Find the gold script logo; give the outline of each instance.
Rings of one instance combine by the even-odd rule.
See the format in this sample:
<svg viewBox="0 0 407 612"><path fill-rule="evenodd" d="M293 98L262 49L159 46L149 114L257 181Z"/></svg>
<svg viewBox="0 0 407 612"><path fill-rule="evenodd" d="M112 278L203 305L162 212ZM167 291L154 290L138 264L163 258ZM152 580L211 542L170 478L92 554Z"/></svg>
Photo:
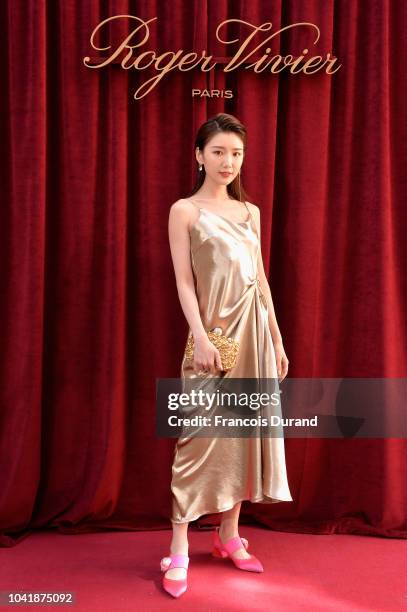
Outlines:
<svg viewBox="0 0 407 612"><path fill-rule="evenodd" d="M152 50L138 51L149 39L150 31L149 24L157 19L157 16L146 21L134 15L114 15L100 22L93 31L90 38L91 47L98 51L108 52L108 57L104 58L98 63L92 63L89 56L84 57L83 61L86 67L94 69L104 68L110 64L119 62L119 57L123 55L120 63L122 68L126 70L133 68L140 71L152 67L157 73L141 85L133 95L136 100L144 97L172 70L188 71L198 68L203 72L209 72L217 66L217 62L213 61L213 56L202 50L200 55L195 52L186 52L182 49L175 51L167 51L158 55ZM338 60L328 52L325 57L318 55L312 56L305 60L308 51L307 47L294 59L293 55L271 55L271 50L267 43L284 31L295 28L311 28L315 35L314 44L320 39L320 30L314 23L300 22L286 26L264 38L252 49L248 49L249 43L272 29L272 22L266 22L259 26L239 19L228 19L219 24L216 30L216 39L226 45L241 44L236 52L223 66L223 72L230 72L242 66L247 70L252 70L257 73L268 71L274 74L287 70L292 74L302 73L308 75L325 69L326 74L331 75L339 70L341 64L332 69ZM110 45L100 47L95 43L95 39L100 30L110 23L118 20L129 20L134 27L126 37L114 48ZM241 31L245 28L249 31L245 39L224 40L221 36L221 30L230 22L241 24ZM250 58L257 53L262 53L261 57L252 62Z"/></svg>

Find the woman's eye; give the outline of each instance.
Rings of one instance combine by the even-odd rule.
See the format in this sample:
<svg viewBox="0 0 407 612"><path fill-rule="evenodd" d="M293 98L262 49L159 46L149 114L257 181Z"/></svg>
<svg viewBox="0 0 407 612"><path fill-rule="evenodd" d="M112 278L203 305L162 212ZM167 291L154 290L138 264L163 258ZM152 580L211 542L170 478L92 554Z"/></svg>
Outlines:
<svg viewBox="0 0 407 612"><path fill-rule="evenodd" d="M236 152L232 155L236 156L240 156L243 154L240 152ZM214 151L215 155L222 154L222 151Z"/></svg>

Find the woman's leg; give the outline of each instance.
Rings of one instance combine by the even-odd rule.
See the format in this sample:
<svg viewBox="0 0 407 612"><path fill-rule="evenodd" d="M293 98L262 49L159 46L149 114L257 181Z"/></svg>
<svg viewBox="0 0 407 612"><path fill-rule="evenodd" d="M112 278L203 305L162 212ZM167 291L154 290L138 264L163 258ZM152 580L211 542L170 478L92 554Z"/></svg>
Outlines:
<svg viewBox="0 0 407 612"><path fill-rule="evenodd" d="M222 542L225 542L231 538L235 537L239 535L238 528L238 524L241 505L241 502L238 502L233 508L229 510L222 513L221 522L219 531L219 535ZM247 553L245 548L241 548L234 552L233 556L237 558L248 558L251 556Z"/></svg>
<svg viewBox="0 0 407 612"><path fill-rule="evenodd" d="M176 523L172 522L173 531L170 549L170 554L181 554L188 555L188 523ZM177 580L182 579L186 577L186 570L182 568L174 568L166 572L166 577Z"/></svg>

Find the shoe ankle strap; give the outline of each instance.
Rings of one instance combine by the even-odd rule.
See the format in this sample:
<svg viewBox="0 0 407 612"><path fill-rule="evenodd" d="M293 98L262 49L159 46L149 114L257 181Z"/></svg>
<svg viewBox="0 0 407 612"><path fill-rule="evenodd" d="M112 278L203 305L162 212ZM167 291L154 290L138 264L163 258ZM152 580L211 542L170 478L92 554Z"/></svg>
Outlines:
<svg viewBox="0 0 407 612"><path fill-rule="evenodd" d="M168 569L179 568L187 569L189 564L189 558L187 555L181 554L170 554L171 562L170 567L169 565Z"/></svg>
<svg viewBox="0 0 407 612"><path fill-rule="evenodd" d="M230 539L225 543L223 545L224 549L230 554L241 548L245 549L244 545L239 536Z"/></svg>

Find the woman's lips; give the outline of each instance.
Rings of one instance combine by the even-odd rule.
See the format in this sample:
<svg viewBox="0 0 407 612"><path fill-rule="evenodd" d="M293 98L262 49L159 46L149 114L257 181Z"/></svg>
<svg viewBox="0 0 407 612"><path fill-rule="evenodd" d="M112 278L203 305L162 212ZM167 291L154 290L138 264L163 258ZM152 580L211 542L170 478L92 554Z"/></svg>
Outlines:
<svg viewBox="0 0 407 612"><path fill-rule="evenodd" d="M227 177L232 176L232 173L226 172L220 172L221 175L225 177Z"/></svg>

